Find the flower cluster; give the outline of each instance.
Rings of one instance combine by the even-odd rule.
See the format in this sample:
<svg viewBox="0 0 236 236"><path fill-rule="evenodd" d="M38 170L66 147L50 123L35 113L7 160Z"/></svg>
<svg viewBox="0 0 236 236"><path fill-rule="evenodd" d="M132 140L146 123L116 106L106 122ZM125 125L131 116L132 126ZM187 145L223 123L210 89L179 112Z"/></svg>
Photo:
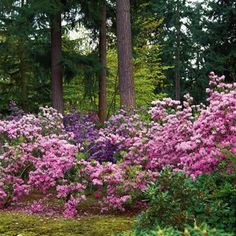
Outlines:
<svg viewBox="0 0 236 236"><path fill-rule="evenodd" d="M78 163L78 167L81 171L80 172L80 178L87 182L86 185L95 190L94 191L94 195L96 200L102 208L103 211L111 209L117 209L123 211L125 210L125 206L129 205L135 201L141 200L142 193L146 188L149 182L153 181L156 177L156 173L146 170L142 170L142 167L137 165L135 166L129 166L126 162L122 162L118 164L115 164L110 162L106 162L102 164L97 161L87 161L83 160Z"/></svg>
<svg viewBox="0 0 236 236"><path fill-rule="evenodd" d="M185 151L181 158L184 167L184 171L191 176L195 177L204 173L211 172L220 160L219 158L225 158L221 151L222 148L226 148L235 154L236 148L236 83L228 84L223 83L224 77L219 77L212 73L210 75L210 84L216 88L207 90L210 94L208 100L209 104L206 108L202 110L198 118L194 121L191 136L187 141L183 142L179 148L180 150Z"/></svg>
<svg viewBox="0 0 236 236"><path fill-rule="evenodd" d="M23 196L27 195L36 190L46 194L55 189L62 184L66 185L67 183L66 174L73 166L75 162L75 157L78 147L70 142L72 137L71 134L65 131L62 122L62 116L53 109L51 108L42 108L40 114L37 116L30 114L26 114L19 118L11 120L0 120L0 138L2 142L0 149L0 175L1 179L0 184L0 206L5 206L13 202L19 201Z"/></svg>
<svg viewBox="0 0 236 236"><path fill-rule="evenodd" d="M75 111L71 111L73 112L70 114L65 115L63 119L64 125L67 132L73 133L74 137L74 140L79 144L84 144L93 142L98 136L98 129L96 125L98 122L98 117L93 113L85 115L86 114L81 114Z"/></svg>

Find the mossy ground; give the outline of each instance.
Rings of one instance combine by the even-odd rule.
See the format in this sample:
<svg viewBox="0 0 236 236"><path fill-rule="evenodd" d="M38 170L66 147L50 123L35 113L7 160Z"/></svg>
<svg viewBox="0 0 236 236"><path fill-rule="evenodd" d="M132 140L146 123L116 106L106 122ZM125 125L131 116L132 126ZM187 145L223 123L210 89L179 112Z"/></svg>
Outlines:
<svg viewBox="0 0 236 236"><path fill-rule="evenodd" d="M0 212L0 235L3 236L83 236L107 236L114 235L119 232L123 232L128 231L132 229L134 217L129 216L105 215L84 216L79 219L48 218L44 216L28 215L23 213L7 212Z"/></svg>

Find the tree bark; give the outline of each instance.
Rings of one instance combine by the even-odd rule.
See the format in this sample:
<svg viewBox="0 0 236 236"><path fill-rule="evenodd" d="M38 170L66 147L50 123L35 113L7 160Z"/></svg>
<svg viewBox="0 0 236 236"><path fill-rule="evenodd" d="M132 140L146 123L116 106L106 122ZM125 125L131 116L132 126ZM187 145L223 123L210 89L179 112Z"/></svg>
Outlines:
<svg viewBox="0 0 236 236"><path fill-rule="evenodd" d="M176 100L180 100L180 26L181 28L180 21L180 17L179 0L177 0L177 5L176 22L176 60L175 77L175 88Z"/></svg>
<svg viewBox="0 0 236 236"><path fill-rule="evenodd" d="M99 110L98 114L101 125L105 125L104 124L106 117L107 102L106 95L106 44L107 46L106 37L106 7L105 3L104 3L101 10L101 20L100 24L99 43L99 51L100 61L102 68L99 78Z"/></svg>
<svg viewBox="0 0 236 236"><path fill-rule="evenodd" d="M119 80L120 98L120 102L121 108L129 110L133 110L135 106L135 98L134 83L133 74L132 53L131 30L130 7L130 0L116 0L117 20L117 29L118 51L118 62Z"/></svg>
<svg viewBox="0 0 236 236"><path fill-rule="evenodd" d="M19 71L21 84L20 88L21 86L22 106L23 109L26 113L28 110L28 87L27 70L25 61L26 59L25 43L23 38L20 38L19 49L20 47L20 56ZM21 0L21 8L23 8L25 4L28 4L23 0Z"/></svg>
<svg viewBox="0 0 236 236"><path fill-rule="evenodd" d="M64 110L63 93L63 88L62 67L62 48L61 27L61 14L62 13L58 12L51 16L51 67L52 87L52 102L53 108L54 108L59 112L63 114Z"/></svg>
<svg viewBox="0 0 236 236"><path fill-rule="evenodd" d="M22 49L22 54L20 59L19 70L21 84L20 88L21 86L22 103L22 107L25 112L27 112L29 110L28 107L28 83L26 71L27 70L26 68L24 54L24 49ZM23 46L23 43L22 44Z"/></svg>

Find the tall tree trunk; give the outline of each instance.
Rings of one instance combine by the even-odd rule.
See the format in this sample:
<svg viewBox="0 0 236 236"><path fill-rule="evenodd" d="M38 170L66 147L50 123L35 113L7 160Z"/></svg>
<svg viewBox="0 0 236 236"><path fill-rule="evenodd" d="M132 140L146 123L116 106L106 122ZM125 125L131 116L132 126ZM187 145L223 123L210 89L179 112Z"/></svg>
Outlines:
<svg viewBox="0 0 236 236"><path fill-rule="evenodd" d="M21 90L21 94L22 106L23 110L27 112L28 110L28 86L27 71L26 60L26 56L25 43L24 38L20 38L19 45L20 51L20 55L19 72L21 84L20 86ZM21 8L23 8L27 3L26 1L26 4L24 0L21 0Z"/></svg>
<svg viewBox="0 0 236 236"><path fill-rule="evenodd" d="M52 86L52 104L55 109L59 111L57 112L63 113L64 111L63 92L63 88L62 67L62 48L61 27L61 14L62 13L58 12L51 16L51 66Z"/></svg>
<svg viewBox="0 0 236 236"><path fill-rule="evenodd" d="M100 122L103 125L105 121L106 117L107 102L106 97L106 43L107 45L106 38L106 7L105 2L102 7L100 27L99 42L99 51L100 61L102 68L99 78L99 110L98 114Z"/></svg>
<svg viewBox="0 0 236 236"><path fill-rule="evenodd" d="M180 26L181 28L180 21L180 11L179 0L177 0L177 5L176 22L176 55L176 60L175 77L175 88L176 100L180 100Z"/></svg>
<svg viewBox="0 0 236 236"><path fill-rule="evenodd" d="M118 63L119 79L120 99L120 103L122 108L129 110L133 110L135 106L135 96L134 83L133 74L132 53L131 30L130 7L130 0L116 0L117 7L116 5L117 15L117 29L118 51Z"/></svg>
<svg viewBox="0 0 236 236"><path fill-rule="evenodd" d="M28 110L28 83L26 71L25 59L23 55L25 54L22 54L22 56L20 60L19 70L20 76L21 85L20 86L21 90L21 94L22 106L23 110L27 112Z"/></svg>

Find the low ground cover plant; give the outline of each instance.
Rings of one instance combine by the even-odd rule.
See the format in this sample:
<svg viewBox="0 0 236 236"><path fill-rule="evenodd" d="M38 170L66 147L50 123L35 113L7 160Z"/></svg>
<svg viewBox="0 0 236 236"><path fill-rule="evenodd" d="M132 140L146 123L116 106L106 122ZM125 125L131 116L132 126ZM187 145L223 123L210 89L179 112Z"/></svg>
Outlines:
<svg viewBox="0 0 236 236"><path fill-rule="evenodd" d="M154 228L156 229L145 231L136 231L120 234L118 235L121 236L233 236L233 234L231 233L227 233L221 230L216 230L218 229L211 228L205 224L203 224L199 226L195 225L194 227L189 226L185 227L183 231L177 230L171 227L164 227L166 228L159 227Z"/></svg>

